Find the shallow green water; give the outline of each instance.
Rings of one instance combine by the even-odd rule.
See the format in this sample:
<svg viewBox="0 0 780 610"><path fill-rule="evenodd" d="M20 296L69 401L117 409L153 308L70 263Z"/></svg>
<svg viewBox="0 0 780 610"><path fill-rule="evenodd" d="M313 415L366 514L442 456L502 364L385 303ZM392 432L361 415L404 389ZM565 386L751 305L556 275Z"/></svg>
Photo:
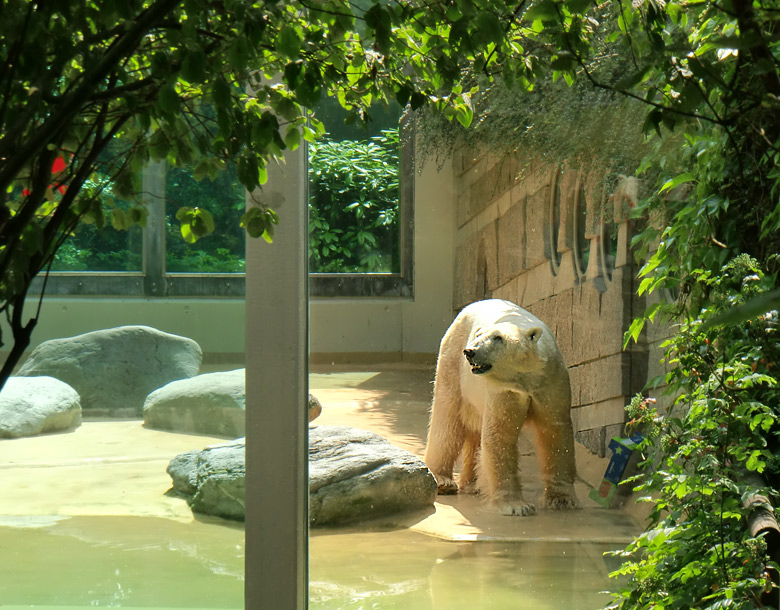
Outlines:
<svg viewBox="0 0 780 610"><path fill-rule="evenodd" d="M130 517L77 517L69 518L0 518L0 608L28 607L81 608L94 606L136 608L243 608L244 529L221 522L182 523L158 518ZM608 559L603 558L604 545L561 543L458 543L446 542L404 530L380 533L313 533L310 542L310 609L315 610L505 610L594 610L602 607L608 598L598 593L607 587Z"/></svg>

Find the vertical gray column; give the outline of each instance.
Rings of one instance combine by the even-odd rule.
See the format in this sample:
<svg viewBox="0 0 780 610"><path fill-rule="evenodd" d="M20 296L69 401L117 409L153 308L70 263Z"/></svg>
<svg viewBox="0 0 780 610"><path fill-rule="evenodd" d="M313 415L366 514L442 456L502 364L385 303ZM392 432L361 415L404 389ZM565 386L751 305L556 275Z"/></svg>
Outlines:
<svg viewBox="0 0 780 610"><path fill-rule="evenodd" d="M264 240L247 238L246 327L246 455L247 477L246 518L245 607L249 610L299 610L307 607L308 490L308 417L307 413L308 375L307 207L305 197L304 146L286 155L283 167L269 166L269 181L255 196L278 212L280 220L273 243L269 245Z"/></svg>
<svg viewBox="0 0 780 610"><path fill-rule="evenodd" d="M165 296L166 292L165 273L166 247L165 238L165 207L166 173L167 167L164 161L148 163L143 171L142 180L143 193L142 197L148 211L147 222L147 227L144 232L143 247L144 293L147 296Z"/></svg>

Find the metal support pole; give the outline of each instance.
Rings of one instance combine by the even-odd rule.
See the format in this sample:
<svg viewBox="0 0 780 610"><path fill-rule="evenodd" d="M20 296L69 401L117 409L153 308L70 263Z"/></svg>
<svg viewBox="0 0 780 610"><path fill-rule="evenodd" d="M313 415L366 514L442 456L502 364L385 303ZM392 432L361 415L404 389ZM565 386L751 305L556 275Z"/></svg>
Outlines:
<svg viewBox="0 0 780 610"><path fill-rule="evenodd" d="M286 154L283 167L269 166L269 183L253 195L278 212L280 220L272 245L261 239L248 238L246 298L246 463L247 471L246 516L245 607L249 610L302 610L308 606L308 413L308 334L307 217L304 146Z"/></svg>

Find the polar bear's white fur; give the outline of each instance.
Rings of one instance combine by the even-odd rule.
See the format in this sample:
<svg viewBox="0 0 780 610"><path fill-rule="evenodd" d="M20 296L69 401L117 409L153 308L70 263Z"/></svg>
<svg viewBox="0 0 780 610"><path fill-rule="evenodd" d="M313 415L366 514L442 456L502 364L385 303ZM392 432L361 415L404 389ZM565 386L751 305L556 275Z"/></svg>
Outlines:
<svg viewBox="0 0 780 610"><path fill-rule="evenodd" d="M460 312L442 339L438 359L425 461L437 480L440 493L472 491L477 479L477 458L479 454L479 486L501 513L508 515L531 515L536 509L523 499L518 469L518 437L524 424L531 424L535 430L537 451L544 488L543 505L553 508L573 508L577 503L573 486L576 475L573 432L570 412L571 396L568 372L552 332L541 320L511 302L494 299L473 303ZM453 479L453 466L462 453L463 461L458 488Z"/></svg>

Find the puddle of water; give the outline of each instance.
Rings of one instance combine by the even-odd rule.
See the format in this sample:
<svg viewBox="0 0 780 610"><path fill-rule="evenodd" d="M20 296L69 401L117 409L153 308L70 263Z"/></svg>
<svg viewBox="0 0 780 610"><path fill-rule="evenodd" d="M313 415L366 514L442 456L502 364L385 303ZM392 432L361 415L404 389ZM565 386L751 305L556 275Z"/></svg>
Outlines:
<svg viewBox="0 0 780 610"><path fill-rule="evenodd" d="M180 522L151 517L117 517L25 518L3 517L0 521L0 607L79 608L90 607L243 609L244 559L244 533L242 527L219 521ZM314 532L310 539L310 610L484 610L597 610L609 600L600 592L608 586L607 572L617 567L602 555L610 546L587 543L497 542L453 543L405 530L365 533Z"/></svg>

